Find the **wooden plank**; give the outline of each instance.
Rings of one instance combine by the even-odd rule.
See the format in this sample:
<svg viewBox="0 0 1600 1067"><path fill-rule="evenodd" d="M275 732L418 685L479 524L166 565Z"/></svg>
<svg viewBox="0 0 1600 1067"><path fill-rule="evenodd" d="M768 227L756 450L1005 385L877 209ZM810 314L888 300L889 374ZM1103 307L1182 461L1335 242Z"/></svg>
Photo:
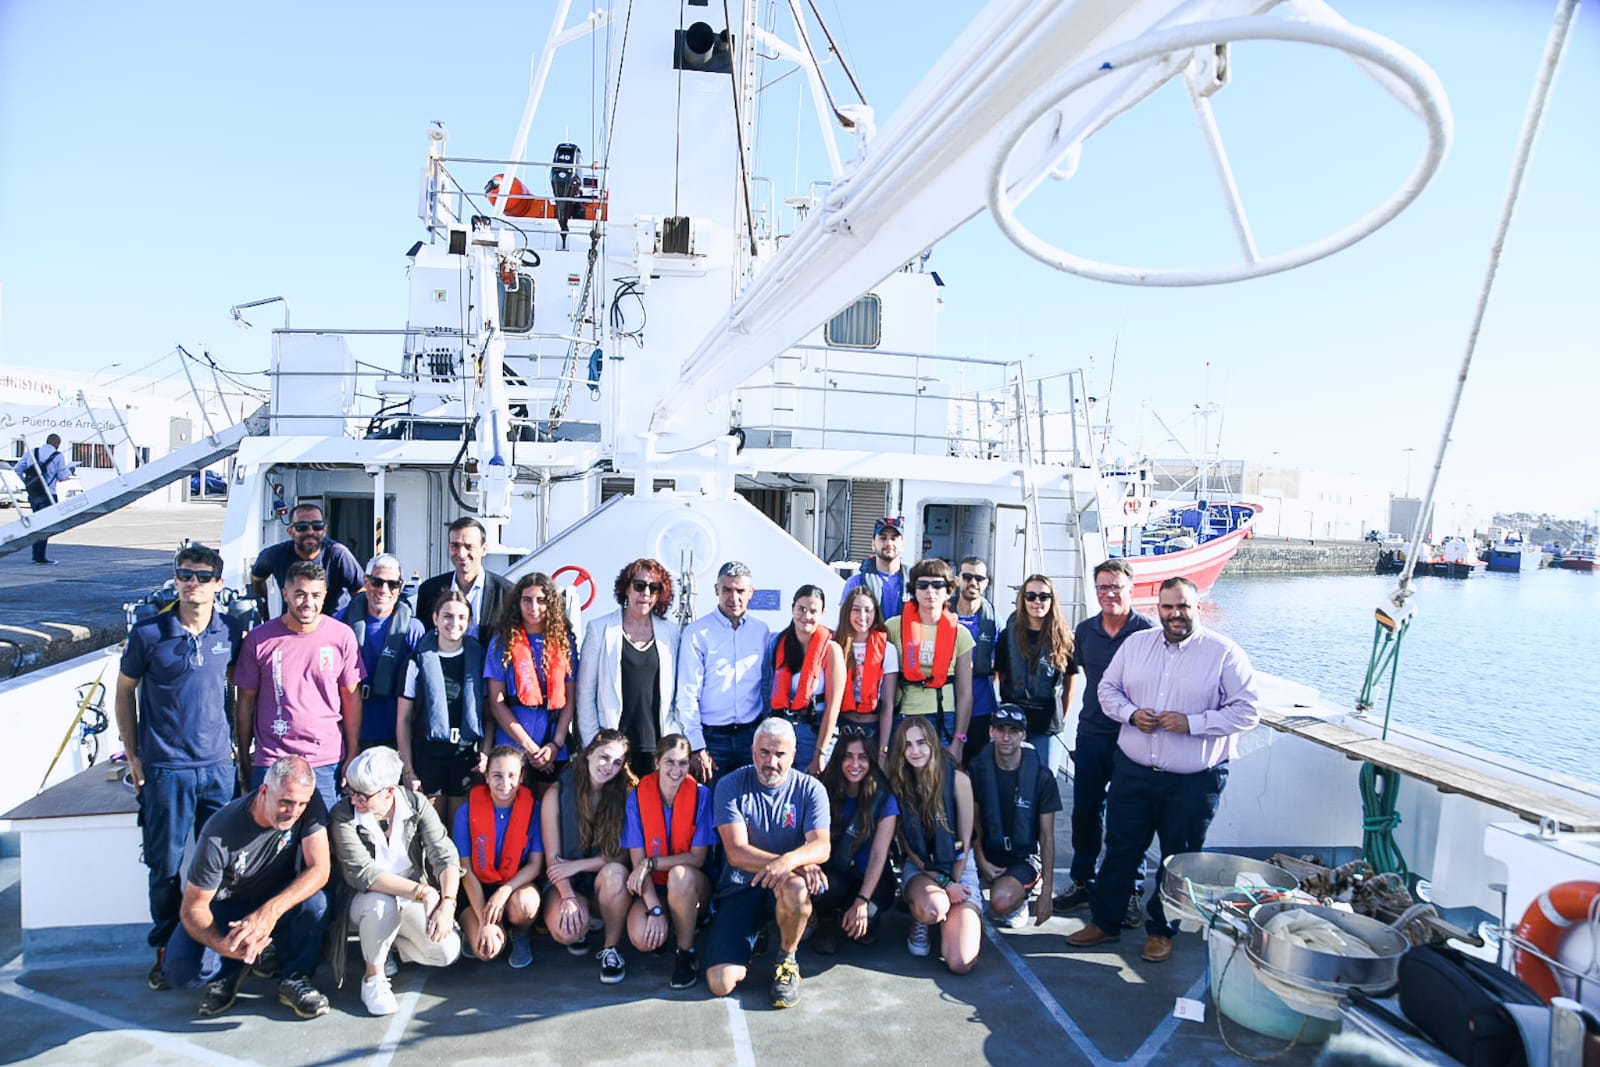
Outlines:
<svg viewBox="0 0 1600 1067"><path fill-rule="evenodd" d="M120 780L127 769L127 764L118 762L97 764L39 794L3 815L0 819L16 821L108 815L123 815L138 812L138 802L134 791ZM116 779L107 779L114 774Z"/></svg>
<svg viewBox="0 0 1600 1067"><path fill-rule="evenodd" d="M1571 832L1600 832L1600 808L1563 798L1534 787L1523 785L1311 716L1298 709L1261 708L1262 722L1275 730L1297 736L1343 753L1348 758L1366 761L1435 787L1441 792L1461 794L1502 809L1535 823L1551 818L1563 830Z"/></svg>

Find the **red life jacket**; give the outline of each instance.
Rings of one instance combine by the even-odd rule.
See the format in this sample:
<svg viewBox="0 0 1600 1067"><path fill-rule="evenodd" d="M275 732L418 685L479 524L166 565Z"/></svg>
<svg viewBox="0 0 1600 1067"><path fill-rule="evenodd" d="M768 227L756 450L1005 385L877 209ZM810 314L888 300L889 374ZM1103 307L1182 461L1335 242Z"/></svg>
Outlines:
<svg viewBox="0 0 1600 1067"><path fill-rule="evenodd" d="M556 649L547 639L544 645L544 664L549 693L542 692L533 658L530 640L524 628L520 626L514 628L509 646L510 661L513 671L516 701L524 707L546 707L552 709L564 709L567 704L565 686L570 667L567 654Z"/></svg>
<svg viewBox="0 0 1600 1067"><path fill-rule="evenodd" d="M512 805L511 814L498 858L494 857L495 825L494 803L487 785L477 785L469 793L469 830L472 847L470 860L472 873L485 886L500 884L510 879L519 869L528 843L535 806L533 795L526 786L519 786Z"/></svg>
<svg viewBox="0 0 1600 1067"><path fill-rule="evenodd" d="M788 667L784 647L786 640L783 636L775 643L774 660L774 675L771 700L772 710L783 712L809 710L813 705L817 683L833 632L820 625L813 632L806 649L797 687L791 684L792 675ZM792 687L794 696L790 696Z"/></svg>
<svg viewBox="0 0 1600 1067"><path fill-rule="evenodd" d="M641 779L636 794L645 842L646 857L663 857L688 852L692 846L698 806L698 785L692 777L685 777L675 797L670 833L665 823L664 805L660 790L658 772L652 772ZM651 875L658 886L667 885L669 871L656 869Z"/></svg>
<svg viewBox="0 0 1600 1067"><path fill-rule="evenodd" d="M936 626L935 650L930 674L924 675L921 663L920 649L923 638L918 605L909 601L901 617L901 675L910 683L941 690L949 680L960 624L955 615L947 610L942 612ZM917 654L910 654L914 644L917 648Z"/></svg>
<svg viewBox="0 0 1600 1067"><path fill-rule="evenodd" d="M861 714L869 714L873 712L880 697L883 668L887 645L887 633L881 630L869 632L865 645L865 655L860 667L861 700L857 702L854 695L854 684L846 683L841 710ZM852 654L850 661L853 668L855 658Z"/></svg>

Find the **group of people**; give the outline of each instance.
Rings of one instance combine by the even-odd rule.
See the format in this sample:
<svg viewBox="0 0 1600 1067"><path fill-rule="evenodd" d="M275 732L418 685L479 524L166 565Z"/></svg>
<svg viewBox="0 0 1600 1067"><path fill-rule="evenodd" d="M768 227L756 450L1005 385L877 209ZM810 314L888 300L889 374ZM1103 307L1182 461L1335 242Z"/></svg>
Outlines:
<svg viewBox="0 0 1600 1067"><path fill-rule="evenodd" d="M1160 630L1128 609L1129 569L1114 559L1095 572L1102 613L1071 631L1048 577L1029 575L1004 626L988 598L984 560L901 562L901 520L877 522L872 557L846 585L831 630L823 590L808 584L793 593L790 624L775 634L748 612L754 576L736 561L718 571L715 610L681 629L666 617L675 597L671 575L655 559L632 560L614 579L615 610L588 622L580 644L555 584L537 572L510 583L482 569L486 531L470 517L449 526L451 571L422 583L415 608L405 597L400 560L382 553L362 568L331 538L320 508L302 504L289 515L292 538L261 553L252 576L278 582L284 614L240 636L212 608L223 581L220 555L196 544L177 554L175 608L133 628L122 660L116 710L142 812L150 892L153 989L205 984L200 1014L225 1012L247 974L279 978L279 999L303 1018L326 1013L329 1001L311 982L331 924L333 977L342 984L351 934L363 953L362 1002L373 1015L397 1010L390 980L399 962L444 967L464 955L530 966L536 925L574 956L596 955L603 984L626 979L624 950L674 953L670 986L728 994L742 982L773 921L779 947L770 1000L785 1008L799 999L798 945L809 927L817 953L878 938L882 913L902 901L911 918L907 949L966 974L979 957L986 885L993 919L1014 926L1089 904L1093 921L1068 942L1094 945L1118 936L1144 851L1158 833L1164 853L1199 848L1225 776L1232 735L1255 721L1249 665L1235 645L1194 623L1195 589L1179 579L1162 588ZM1089 678L1077 739L1071 884L1052 895L1063 727L1080 664ZM1152 896L1145 959L1170 956L1171 931ZM198 842L187 873L179 870L189 834ZM207 948L223 962L201 978ZM1097 868L1102 805L1107 853Z"/></svg>

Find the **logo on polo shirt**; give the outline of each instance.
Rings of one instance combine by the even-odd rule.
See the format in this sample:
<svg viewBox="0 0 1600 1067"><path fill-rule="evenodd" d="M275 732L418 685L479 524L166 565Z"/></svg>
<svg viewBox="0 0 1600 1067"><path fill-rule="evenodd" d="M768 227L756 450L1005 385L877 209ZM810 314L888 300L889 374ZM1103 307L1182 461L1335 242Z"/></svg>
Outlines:
<svg viewBox="0 0 1600 1067"><path fill-rule="evenodd" d="M231 651L229 644L225 641L219 640L211 649L212 655L225 655Z"/></svg>
<svg viewBox="0 0 1600 1067"><path fill-rule="evenodd" d="M337 653L335 648L331 646L319 646L319 669L325 672L336 669L337 663Z"/></svg>
<svg viewBox="0 0 1600 1067"><path fill-rule="evenodd" d="M794 803L785 803L782 813L782 828L797 828L797 820Z"/></svg>

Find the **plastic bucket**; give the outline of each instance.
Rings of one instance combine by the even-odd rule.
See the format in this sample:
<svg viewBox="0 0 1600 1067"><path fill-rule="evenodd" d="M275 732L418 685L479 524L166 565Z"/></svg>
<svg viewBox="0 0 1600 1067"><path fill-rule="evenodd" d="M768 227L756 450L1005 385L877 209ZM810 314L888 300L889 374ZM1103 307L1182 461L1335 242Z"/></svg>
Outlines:
<svg viewBox="0 0 1600 1067"><path fill-rule="evenodd" d="M1208 940L1210 989L1214 1008L1231 1020L1257 1033L1286 1041L1296 1040L1300 1044L1320 1044L1339 1029L1338 1020L1324 1020L1308 1016L1292 1008L1258 980L1243 943L1225 929L1214 928Z"/></svg>

